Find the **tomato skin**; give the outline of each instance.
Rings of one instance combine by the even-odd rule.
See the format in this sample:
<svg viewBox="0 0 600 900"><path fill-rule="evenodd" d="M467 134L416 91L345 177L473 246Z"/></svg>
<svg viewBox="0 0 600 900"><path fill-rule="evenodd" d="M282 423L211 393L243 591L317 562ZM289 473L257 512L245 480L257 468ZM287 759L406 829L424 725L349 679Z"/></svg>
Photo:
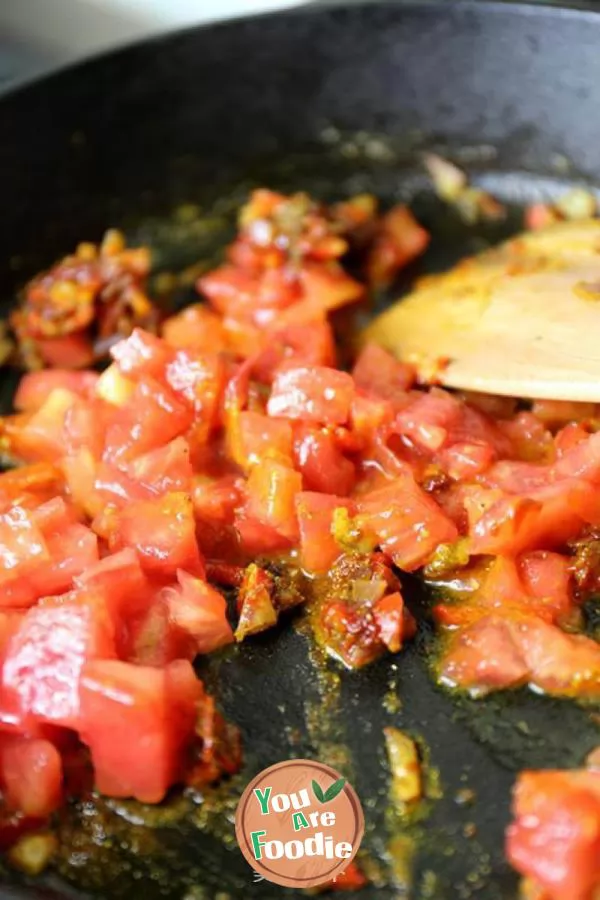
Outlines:
<svg viewBox="0 0 600 900"><path fill-rule="evenodd" d="M351 510L353 505L349 499L332 495L304 491L297 494L295 503L300 533L300 554L303 568L312 573L322 573L328 571L335 561L342 554L342 549L333 536L332 529L334 510L341 508Z"/></svg>
<svg viewBox="0 0 600 900"><path fill-rule="evenodd" d="M357 497L356 504L358 514L357 519L360 529L374 537L381 548L403 570L412 571L420 567L429 557L439 544L452 543L458 536L456 526L443 512L436 502L421 489L409 474L391 482L386 486Z"/></svg>
<svg viewBox="0 0 600 900"><path fill-rule="evenodd" d="M8 805L27 817L43 819L52 814L62 804L62 763L60 754L54 745L48 740L22 737L0 737L0 783Z"/></svg>
<svg viewBox="0 0 600 900"><path fill-rule="evenodd" d="M178 628L185 632L192 640L195 652L200 653L211 652L233 641L233 633L226 616L226 601L222 594L203 580L196 578L179 569L176 576L178 584L164 589L163 594L167 602L171 622Z"/></svg>
<svg viewBox="0 0 600 900"><path fill-rule="evenodd" d="M99 374L91 371L76 372L71 370L57 369L53 369L27 373L21 378L13 402L15 409L21 411L34 412L40 408L54 389L61 388L80 396L87 397L92 394L99 379Z"/></svg>
<svg viewBox="0 0 600 900"><path fill-rule="evenodd" d="M338 370L318 366L311 368L290 368L282 370L276 375L267 407L269 416L284 416L288 418L331 425L345 424L348 420L354 393L354 384L351 376Z"/></svg>
<svg viewBox="0 0 600 900"><path fill-rule="evenodd" d="M295 498L302 488L302 476L293 469L274 460L266 459L250 473L246 486L247 494L246 514L248 518L257 520L275 531L291 542L298 539L298 527L295 510Z"/></svg>
<svg viewBox="0 0 600 900"><path fill-rule="evenodd" d="M596 771L548 771L527 771L520 773L513 796L514 822L509 826L506 836L506 851L509 861L523 874L534 878L552 900L589 900L600 883L600 773Z"/></svg>
<svg viewBox="0 0 600 900"><path fill-rule="evenodd" d="M9 641L2 671L5 698L26 716L31 715L43 722L71 727L77 722L79 711L79 697L78 682L84 664L91 658L112 658L115 653L113 626L103 602L90 598L67 595L48 605L40 605L29 610L23 618L18 629Z"/></svg>
<svg viewBox="0 0 600 900"><path fill-rule="evenodd" d="M299 423L295 430L294 453L296 467L301 473L304 490L335 494L344 496L350 494L356 481L356 470L354 464L341 452L335 434L329 430L313 428Z"/></svg>
<svg viewBox="0 0 600 900"><path fill-rule="evenodd" d="M109 537L110 549L135 548L144 571L156 576L173 577L179 568L201 575L203 571L203 565L197 542L192 501L189 494L174 492L155 499L133 503L122 509L116 518L113 532Z"/></svg>
<svg viewBox="0 0 600 900"><path fill-rule="evenodd" d="M158 803L163 799L170 786L181 779L185 752L193 739L197 703L203 691L188 661L179 660L162 669L134 665L118 661L91 661L84 667L81 679L81 713L79 723L80 735L91 751L97 790L111 797L133 797L143 803Z"/></svg>

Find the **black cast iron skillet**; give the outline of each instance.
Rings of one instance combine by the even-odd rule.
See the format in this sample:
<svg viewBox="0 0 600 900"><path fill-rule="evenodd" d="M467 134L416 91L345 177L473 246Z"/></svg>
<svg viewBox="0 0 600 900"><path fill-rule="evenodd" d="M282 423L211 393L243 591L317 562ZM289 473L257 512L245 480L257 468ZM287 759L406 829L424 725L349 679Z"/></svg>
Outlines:
<svg viewBox="0 0 600 900"><path fill-rule="evenodd" d="M0 100L0 288L6 309L23 280L83 239L97 239L108 225L125 225L134 239L150 239L157 250L157 268L180 268L211 251L228 237L227 214L253 184L309 189L327 198L372 189L388 201L407 197L435 239L419 269L437 269L518 227L522 203L555 195L572 182L600 182L600 15L588 9L421 0L407 3L385 2L314 8L184 32L141 44L62 72L13 92ZM434 686L426 664L432 636L425 620L415 645L358 673L342 672L332 663L326 672L311 658L307 636L289 625L199 666L228 717L242 728L246 750L245 771L225 792L225 808L210 791L180 818L182 803L160 813L160 828L144 827L139 809L127 804L104 807L100 819L87 808L71 810L61 832L72 854L61 870L74 887L107 897L242 898L283 896L284 889L254 881L233 840L232 812L243 785L261 768L288 757L313 757L344 769L363 801L367 824L362 861L374 883L359 896L497 900L516 897L516 879L504 861L502 847L512 781L520 767L577 766L600 737L589 710L519 691L481 702L453 698ZM432 196L418 161L421 149L434 146L463 158L476 181L510 203L508 222L481 230L463 226ZM388 777L381 733L391 723L420 737L443 794L427 803L420 823L395 822L387 798ZM70 889L53 877L42 886L18 886L5 871L0 895L8 897L65 896ZM414 886L405 890L389 859L407 837L416 839ZM405 584L408 599L424 618L428 600L413 581ZM1 382L6 410L15 381L7 373ZM175 212L181 203L201 204L202 211ZM460 803L464 787L475 791L471 804Z"/></svg>

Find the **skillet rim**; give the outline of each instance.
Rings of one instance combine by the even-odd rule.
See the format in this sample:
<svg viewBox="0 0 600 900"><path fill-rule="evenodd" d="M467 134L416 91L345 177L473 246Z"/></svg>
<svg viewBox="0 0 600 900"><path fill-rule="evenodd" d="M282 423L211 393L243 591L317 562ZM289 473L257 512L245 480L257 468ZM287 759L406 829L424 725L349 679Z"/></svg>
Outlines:
<svg viewBox="0 0 600 900"><path fill-rule="evenodd" d="M327 14L331 11L349 12L357 8L396 6L419 14L430 14L434 12L449 15L481 9L495 15L513 14L518 17L532 17L548 15L553 19L574 19L600 23L600 5L597 0L452 0L452 4L445 0L305 0L299 6L272 11L263 11L250 15L237 15L227 19L189 25L131 40L111 48L106 48L77 59L53 66L48 70L19 78L0 90L0 113L4 102L18 102L21 93L34 92L39 85L52 86L52 81L96 67L100 68L104 62L144 48L160 48L196 33L215 32L231 29L254 22L302 18Z"/></svg>

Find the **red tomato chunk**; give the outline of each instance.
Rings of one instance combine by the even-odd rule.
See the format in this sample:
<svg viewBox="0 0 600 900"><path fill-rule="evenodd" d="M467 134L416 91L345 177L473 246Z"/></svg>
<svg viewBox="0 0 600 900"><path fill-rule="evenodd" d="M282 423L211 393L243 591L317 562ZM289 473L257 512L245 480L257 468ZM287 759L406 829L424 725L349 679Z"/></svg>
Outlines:
<svg viewBox="0 0 600 900"><path fill-rule="evenodd" d="M584 630L586 600L600 589L600 440L597 405L538 401L525 408L517 400L417 386L414 367L373 344L362 347L350 372L336 366L351 361L333 333L350 318L341 311L385 284L427 248L428 235L404 205L378 216L376 199L362 195L328 207L303 194L288 196L259 189L240 212L238 234L218 268L201 276L196 287L207 300L167 319L157 336L149 302L144 292L150 253L109 237L100 250L87 245L27 286L27 304L14 318L30 368L60 360L60 368L29 372L15 394L16 414L2 419L2 453L17 467L0 475L0 795L13 827L0 835L4 847L26 828L41 826L64 800L86 796L92 785L107 795L158 804L176 784L201 787L240 767L239 735L221 717L191 667L196 655L222 651L275 625L289 610L305 603L312 632L325 651L347 667L360 668L387 653L399 654L418 626L406 605L401 573L418 573L437 590L433 613L442 638L437 673L443 685L477 695L518 687L586 702L600 699L600 643ZM595 773L527 773L518 783L508 857L545 900L591 900L600 883L599 790ZM73 370L97 355L96 336L107 338L113 363L101 373ZM64 301L68 313L55 335L43 312L56 312ZM363 885L363 874L351 868L334 888ZM73 756L81 773L74 788ZM111 343L120 330L130 336Z"/></svg>

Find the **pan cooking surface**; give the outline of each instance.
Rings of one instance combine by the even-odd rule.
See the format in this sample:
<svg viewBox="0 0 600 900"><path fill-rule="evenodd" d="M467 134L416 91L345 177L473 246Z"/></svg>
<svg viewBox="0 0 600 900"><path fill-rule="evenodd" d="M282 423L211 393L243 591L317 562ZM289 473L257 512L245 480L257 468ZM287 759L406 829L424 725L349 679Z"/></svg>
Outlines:
<svg viewBox="0 0 600 900"><path fill-rule="evenodd" d="M160 270L179 270L203 256L209 258L229 239L230 214L252 185L302 189L328 199L367 189L388 202L408 198L419 219L433 234L431 250L407 276L441 269L520 228L522 204L558 195L571 183L598 179L594 85L600 84L596 19L588 14L482 5L407 5L390 3L265 19L198 32L126 51L3 100L1 112L9 137L0 148L0 175L5 213L0 229L4 261L0 274L3 296L10 299L19 283L84 238L95 239L109 225L124 225L131 239L151 242ZM514 775L521 767L576 766L599 740L592 710L522 691L478 701L454 698L433 685L427 666L432 637L426 616L427 598L413 580L404 582L407 599L422 621L417 641L401 653L354 673L314 658L308 639L296 621L198 666L228 718L243 729L245 769L228 787L155 811L148 825L138 807L119 801L73 810L62 827L73 851L61 870L78 890L113 898L137 896L216 900L281 897L281 889L264 882L256 884L233 839L234 803L252 774L273 763L293 756L318 758L347 772L361 799L367 824L361 862L373 882L359 897L515 900L517 880L503 858L503 838ZM480 229L466 226L432 196L418 160L423 147L446 151L443 134L476 183L510 204L509 219ZM388 802L388 774L381 729L392 724L418 738L429 762L429 798L421 820L408 824L395 819ZM64 881L25 889L4 872L6 897L67 896ZM407 853L415 846L414 886L403 893L401 865L389 863ZM2 409L8 411L15 380L2 380ZM183 202L200 206L183 217L174 211ZM308 40L314 52L310 63L299 53Z"/></svg>

